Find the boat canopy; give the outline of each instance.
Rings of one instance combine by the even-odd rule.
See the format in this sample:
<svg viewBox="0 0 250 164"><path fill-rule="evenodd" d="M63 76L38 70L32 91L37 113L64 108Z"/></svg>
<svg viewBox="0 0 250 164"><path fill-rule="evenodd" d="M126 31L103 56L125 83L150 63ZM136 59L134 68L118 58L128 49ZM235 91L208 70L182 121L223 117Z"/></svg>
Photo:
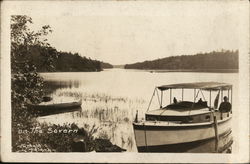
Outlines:
<svg viewBox="0 0 250 164"><path fill-rule="evenodd" d="M194 89L211 90L227 90L232 89L232 85L231 84L215 82L197 82L193 83L184 83L174 84L158 86L157 88L162 91L170 89Z"/></svg>

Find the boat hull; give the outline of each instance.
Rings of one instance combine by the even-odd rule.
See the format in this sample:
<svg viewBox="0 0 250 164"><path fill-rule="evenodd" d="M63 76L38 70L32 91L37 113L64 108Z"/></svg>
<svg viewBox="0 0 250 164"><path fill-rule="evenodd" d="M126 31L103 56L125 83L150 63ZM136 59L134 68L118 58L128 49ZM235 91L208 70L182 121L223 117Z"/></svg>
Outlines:
<svg viewBox="0 0 250 164"><path fill-rule="evenodd" d="M31 107L35 110L38 115L46 115L62 113L74 111L80 110L81 108L82 101L80 100L76 102L64 103L53 104L43 105L40 104L36 105L32 105Z"/></svg>
<svg viewBox="0 0 250 164"><path fill-rule="evenodd" d="M215 138L208 139L197 141L184 143L176 144L171 144L152 146L143 146L137 147L139 153L140 152L167 152L172 153L176 152L181 153L206 153L217 152L219 153L227 151L231 146L233 142L233 139L231 131L229 131L219 136L218 151L216 151L216 146L215 142L216 142Z"/></svg>
<svg viewBox="0 0 250 164"><path fill-rule="evenodd" d="M74 102L70 103L62 103L58 104L44 105L38 105L34 106L36 109L41 110L51 110L62 109L66 109L79 107L81 106L81 102Z"/></svg>
<svg viewBox="0 0 250 164"><path fill-rule="evenodd" d="M214 123L210 122L201 124L193 125L182 124L172 125L165 125L157 126L157 122L155 125L150 124L144 123L133 123L135 137L137 146L139 152L143 152L147 151L152 152L158 152L162 151L167 152L186 152L200 145L215 139L215 134ZM218 134L220 137L231 131L231 117L218 121Z"/></svg>

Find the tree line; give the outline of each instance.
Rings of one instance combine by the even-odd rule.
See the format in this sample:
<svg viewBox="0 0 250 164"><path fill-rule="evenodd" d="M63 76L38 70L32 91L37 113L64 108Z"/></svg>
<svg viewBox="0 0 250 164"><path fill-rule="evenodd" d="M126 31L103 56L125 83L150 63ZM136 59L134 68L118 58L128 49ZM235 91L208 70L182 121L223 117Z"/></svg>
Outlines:
<svg viewBox="0 0 250 164"><path fill-rule="evenodd" d="M238 57L238 50L223 50L219 51L214 51L207 53L199 53L194 55L190 55L174 56L158 59L150 61L139 62L132 64L127 64L125 65L125 69L163 69L176 70L181 69L185 70L186 69L197 70L202 69L202 70L223 69L238 69Z"/></svg>
<svg viewBox="0 0 250 164"><path fill-rule="evenodd" d="M114 66L110 64L105 62L101 62L101 67L104 69L111 68L115 67Z"/></svg>
<svg viewBox="0 0 250 164"><path fill-rule="evenodd" d="M97 71L101 71L106 68L112 68L111 64L85 57L86 56L81 56L77 53L65 52L59 51L52 47L48 47L37 45L33 45L35 46L29 46L30 53L29 58L31 59L29 59L34 65L37 69L38 72L78 72ZM21 58L20 57L20 62L25 59ZM50 63L50 65L48 65L48 60Z"/></svg>

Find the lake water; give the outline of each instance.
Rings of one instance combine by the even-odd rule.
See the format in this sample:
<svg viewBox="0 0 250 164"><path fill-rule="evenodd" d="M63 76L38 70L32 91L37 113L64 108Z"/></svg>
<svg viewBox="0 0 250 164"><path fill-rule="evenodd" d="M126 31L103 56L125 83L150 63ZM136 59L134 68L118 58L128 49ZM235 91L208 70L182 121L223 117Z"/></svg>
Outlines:
<svg viewBox="0 0 250 164"><path fill-rule="evenodd" d="M139 119L143 119L153 92L155 87L166 84L194 82L208 82L212 81L229 83L233 84L233 111L235 106L237 106L238 88L238 73L214 73L182 72L153 72L141 70L109 69L107 69L101 72L80 72L58 73L41 73L41 75L47 82L48 80L49 87L55 86L51 96L58 101L62 101L72 99L83 99L80 111L58 114L47 116L39 117L37 121L57 124L72 123L77 123L80 127L91 128L93 127L98 128L97 134L96 132L94 136L103 138L110 139L112 143L117 145L125 149L129 152L137 152L132 125L137 109L139 115ZM184 90L184 100L193 100L193 91L189 90ZM153 99L150 109L154 109L159 107L159 105L156 94ZM170 97L168 92L164 93L163 104L167 105L170 101ZM176 91L171 93L179 100L181 100L181 91ZM217 93L212 93L212 103ZM204 92L204 96L208 97L209 93ZM223 95L227 95L226 91Z"/></svg>

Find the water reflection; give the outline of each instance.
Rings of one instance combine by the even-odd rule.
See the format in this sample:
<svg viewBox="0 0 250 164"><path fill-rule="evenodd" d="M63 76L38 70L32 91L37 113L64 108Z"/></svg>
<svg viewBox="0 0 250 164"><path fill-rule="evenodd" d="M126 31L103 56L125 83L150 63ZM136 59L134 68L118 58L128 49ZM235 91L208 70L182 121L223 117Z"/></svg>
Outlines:
<svg viewBox="0 0 250 164"><path fill-rule="evenodd" d="M72 81L74 80L67 81L63 81L49 80L45 80L44 83L44 90L46 94L50 94L54 92L56 90L60 88L79 88L80 84L80 81Z"/></svg>

